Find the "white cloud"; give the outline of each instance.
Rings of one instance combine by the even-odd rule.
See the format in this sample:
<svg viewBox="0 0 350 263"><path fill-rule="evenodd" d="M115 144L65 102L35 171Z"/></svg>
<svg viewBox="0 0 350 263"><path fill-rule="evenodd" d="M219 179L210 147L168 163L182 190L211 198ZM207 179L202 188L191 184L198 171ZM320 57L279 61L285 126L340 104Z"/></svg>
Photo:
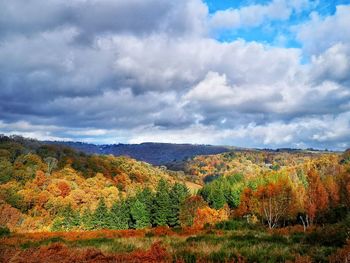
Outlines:
<svg viewBox="0 0 350 263"><path fill-rule="evenodd" d="M220 10L214 13L211 17L209 23L210 26L213 30L218 29L231 29L245 27L253 27L258 26L267 21L276 20L284 20L288 19L292 12L294 5L299 9L304 4L294 1L293 6L288 5L288 1L282 0L274 0L269 3L265 5L258 4L254 5L247 6L237 9L232 9Z"/></svg>
<svg viewBox="0 0 350 263"><path fill-rule="evenodd" d="M312 56L312 71L311 73L315 80L324 79L340 82L346 81L350 81L350 43L346 44L341 43L337 43L318 56Z"/></svg>
<svg viewBox="0 0 350 263"><path fill-rule="evenodd" d="M308 54L319 54L334 45L338 43L346 44L350 44L350 6L340 5L336 7L336 13L331 16L322 17L314 11L310 16L311 20L303 24L296 26L294 29L297 35L297 39L302 43L305 50Z"/></svg>
<svg viewBox="0 0 350 263"><path fill-rule="evenodd" d="M142 129L138 129L133 138L128 140L129 143L138 143L147 141L185 143L183 142L205 144L210 143L214 144L233 145L245 147L319 147L321 145L326 148L342 149L349 146L348 142L350 138L348 131L350 128L350 112L346 112L336 117L326 115L319 117L313 117L301 118L289 123L279 121L268 123L264 125L259 125L255 123L251 123L237 127L233 129L221 129L215 126L193 125L185 129L165 130L152 127L145 127Z"/></svg>

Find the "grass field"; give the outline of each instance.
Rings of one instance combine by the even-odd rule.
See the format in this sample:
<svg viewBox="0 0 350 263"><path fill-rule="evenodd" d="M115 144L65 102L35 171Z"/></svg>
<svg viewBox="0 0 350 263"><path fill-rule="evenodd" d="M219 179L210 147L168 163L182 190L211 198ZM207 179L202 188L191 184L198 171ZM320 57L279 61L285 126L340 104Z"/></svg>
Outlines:
<svg viewBox="0 0 350 263"><path fill-rule="evenodd" d="M269 231L258 225L249 225L242 221L230 221L202 230L157 228L148 230L102 231L13 234L2 237L1 242L1 262L150 262L344 262L349 255L346 245L347 234L341 223L321 228L310 229L305 233L301 227L283 228L277 230ZM342 253L342 258L338 255Z"/></svg>

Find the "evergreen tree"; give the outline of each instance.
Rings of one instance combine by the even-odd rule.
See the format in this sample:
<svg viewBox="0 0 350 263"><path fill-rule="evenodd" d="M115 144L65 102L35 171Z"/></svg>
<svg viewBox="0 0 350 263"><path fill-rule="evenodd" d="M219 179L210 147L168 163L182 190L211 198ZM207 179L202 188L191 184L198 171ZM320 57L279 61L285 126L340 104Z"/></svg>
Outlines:
<svg viewBox="0 0 350 263"><path fill-rule="evenodd" d="M158 184L156 193L153 205L153 225L158 226L166 226L168 222L168 219L170 215L170 203L169 190L169 186L167 182L163 179L161 179Z"/></svg>
<svg viewBox="0 0 350 263"><path fill-rule="evenodd" d="M170 208L170 212L169 216L168 221L169 226L179 226L180 224L179 215L180 211L180 207L183 202L189 195L189 191L187 187L183 184L175 183L170 192L170 201L171 199Z"/></svg>
<svg viewBox="0 0 350 263"><path fill-rule="evenodd" d="M92 230L94 228L93 221L93 214L88 207L87 209L85 209L81 217L81 224L84 230Z"/></svg>
<svg viewBox="0 0 350 263"><path fill-rule="evenodd" d="M147 187L148 188L144 188L141 192L140 190L136 195L136 198L141 202L145 204L148 212L151 216L153 204L154 198L152 191Z"/></svg>
<svg viewBox="0 0 350 263"><path fill-rule="evenodd" d="M92 221L93 226L98 229L108 228L109 226L109 214L108 209L103 198L101 198L96 209L93 214Z"/></svg>
<svg viewBox="0 0 350 263"><path fill-rule="evenodd" d="M130 208L130 212L133 223L134 228L139 229L140 229L151 226L150 225L150 215L147 210L147 206L143 203L137 199L132 203L132 204Z"/></svg>
<svg viewBox="0 0 350 263"><path fill-rule="evenodd" d="M210 199L210 203L211 207L215 208L216 209L220 209L226 204L226 200L224 192L220 187L215 187L211 192L209 197Z"/></svg>
<svg viewBox="0 0 350 263"><path fill-rule="evenodd" d="M59 217L55 219L52 228L53 231L68 231L72 229L76 228L80 226L80 214L72 209L71 205L69 205L60 213Z"/></svg>
<svg viewBox="0 0 350 263"><path fill-rule="evenodd" d="M109 223L109 227L112 229L127 229L129 228L130 210L128 205L126 201L121 201L113 204L113 205L110 212Z"/></svg>

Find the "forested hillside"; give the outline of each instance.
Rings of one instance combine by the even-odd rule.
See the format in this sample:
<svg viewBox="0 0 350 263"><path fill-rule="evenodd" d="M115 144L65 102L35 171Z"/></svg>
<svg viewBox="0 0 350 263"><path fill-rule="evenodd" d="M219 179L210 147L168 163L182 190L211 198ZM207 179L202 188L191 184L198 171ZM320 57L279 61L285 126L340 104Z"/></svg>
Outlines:
<svg viewBox="0 0 350 263"><path fill-rule="evenodd" d="M0 141L0 226L0 236L4 236L0 241L0 259L8 260L31 251L40 257L53 256L48 262L70 262L72 255L79 255L79 260L90 262L109 262L139 258L138 262L148 261L157 262L217 262L228 259L241 262L343 262L349 250L350 216L350 150L341 153L327 152L293 151L239 150L213 155L197 156L184 162L185 172L174 172L126 157L117 157L110 155L88 155L65 146L44 144L40 142L19 137L1 136ZM89 259L91 255L80 247L94 247L101 260ZM114 254L107 256L101 252ZM54 253L57 248L61 254Z"/></svg>
<svg viewBox="0 0 350 263"><path fill-rule="evenodd" d="M316 223L334 222L341 216L345 217L350 207L350 150L341 154L335 153L313 153L302 151L292 153L284 152L249 151L233 152L209 156L199 156L190 161L186 165L187 172L202 179L202 183L208 183L198 192L210 206L217 209L223 208L226 203L231 209L235 217L248 216L256 216L271 228L286 225L300 224L306 228Z"/></svg>
<svg viewBox="0 0 350 263"><path fill-rule="evenodd" d="M142 193L152 195L155 190L163 184L163 191L168 192L167 188L174 186L174 192L183 186L188 195L190 191L180 183L174 185L175 181L188 184L195 187L197 185L185 181L181 173L169 173L163 169L158 168L146 163L137 161L128 157L115 157L111 155L87 155L67 147L52 145L46 145L39 142L18 137L10 138L2 135L0 142L0 224L8 226L11 230L20 231L46 230L55 229L64 215L72 216L74 213L78 215L93 213L96 209L109 209L127 200L129 205L132 199L126 199ZM80 226L80 222L76 222L72 225L67 227ZM149 226L151 222L148 218L148 223L141 226ZM94 224L85 228L96 228ZM128 221L126 221L126 227L121 228L129 228ZM151 211L147 209L149 218ZM140 209L145 209L142 203ZM98 216L104 220L102 214Z"/></svg>

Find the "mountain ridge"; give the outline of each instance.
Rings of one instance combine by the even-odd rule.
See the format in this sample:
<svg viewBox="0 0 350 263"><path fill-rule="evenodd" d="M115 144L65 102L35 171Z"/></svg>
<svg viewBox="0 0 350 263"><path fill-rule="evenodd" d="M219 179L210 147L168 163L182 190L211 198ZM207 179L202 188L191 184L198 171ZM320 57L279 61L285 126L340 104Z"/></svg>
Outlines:
<svg viewBox="0 0 350 263"><path fill-rule="evenodd" d="M88 143L79 142L49 141L45 141L46 144L63 145L68 146L80 151L90 154L111 154L116 156L120 156L124 155L129 156L138 160L147 162L154 165L166 165L173 164L177 162L181 162L189 158L199 155L206 155L217 154L227 152L233 149L241 149L237 147L207 145L201 144L182 144L164 143L146 142L138 144L107 144L99 145Z"/></svg>

